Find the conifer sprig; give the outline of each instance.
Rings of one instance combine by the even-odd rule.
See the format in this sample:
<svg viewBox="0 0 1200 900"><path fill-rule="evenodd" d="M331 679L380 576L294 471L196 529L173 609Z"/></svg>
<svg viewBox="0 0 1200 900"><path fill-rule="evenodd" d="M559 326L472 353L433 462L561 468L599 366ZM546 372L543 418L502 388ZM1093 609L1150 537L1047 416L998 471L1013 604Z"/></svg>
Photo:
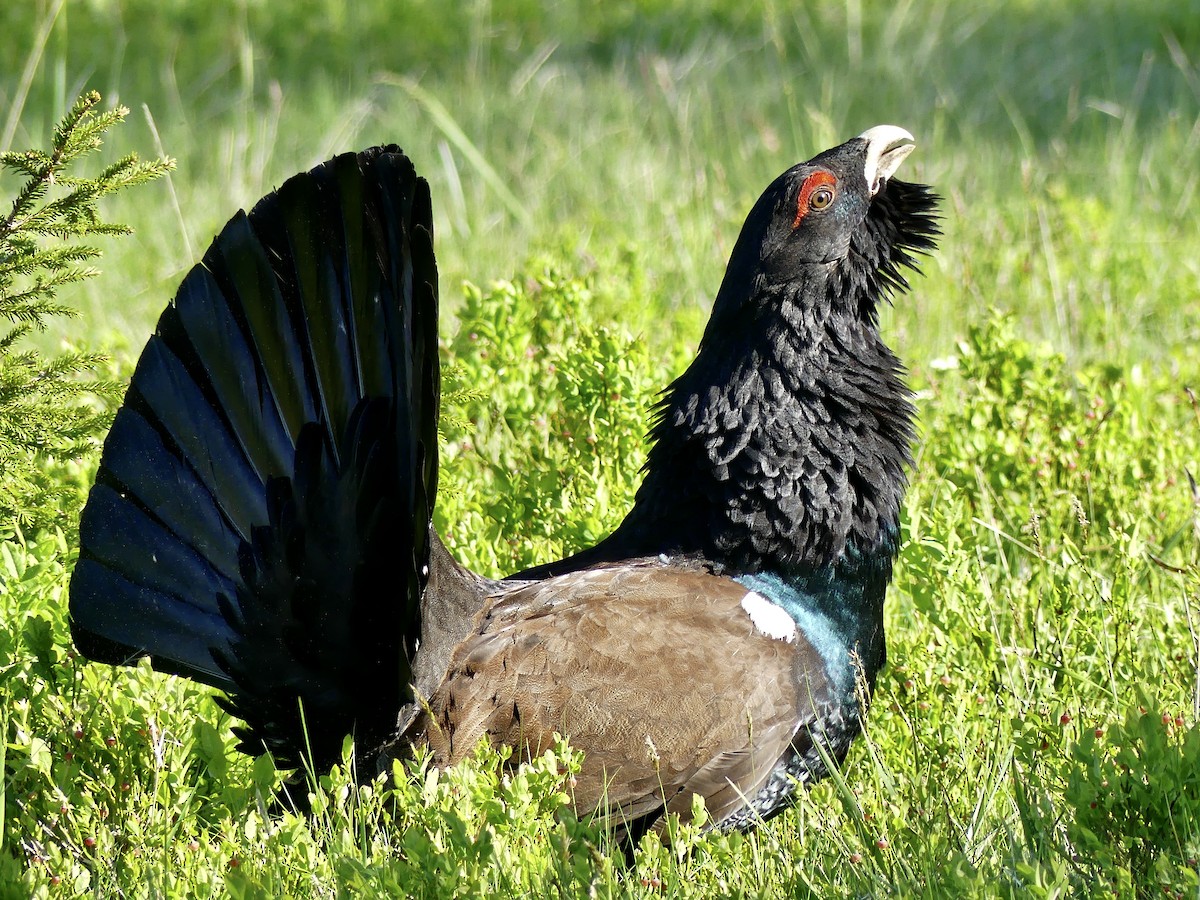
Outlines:
<svg viewBox="0 0 1200 900"><path fill-rule="evenodd" d="M92 450L111 417L101 400L118 394L120 385L94 376L102 355L73 349L49 358L18 345L32 329L45 330L48 318L76 316L76 310L56 299L61 288L99 274L91 263L101 255L100 248L84 240L90 237L129 234L128 226L103 220L97 205L100 199L130 186L157 178L174 166L170 158L144 162L132 153L107 166L94 178L72 173L73 164L100 148L105 134L127 116L128 109L98 110L100 95L93 91L82 95L54 131L50 151L34 150L0 153L0 166L25 178L7 213L0 221L0 316L12 324L0 337L0 532L68 524L78 504L78 493L49 471Z"/></svg>

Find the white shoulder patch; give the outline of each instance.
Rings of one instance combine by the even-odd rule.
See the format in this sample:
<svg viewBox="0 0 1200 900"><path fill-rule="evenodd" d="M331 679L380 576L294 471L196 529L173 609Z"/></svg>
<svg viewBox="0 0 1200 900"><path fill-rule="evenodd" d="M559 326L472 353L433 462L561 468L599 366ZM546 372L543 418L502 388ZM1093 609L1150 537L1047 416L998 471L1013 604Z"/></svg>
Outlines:
<svg viewBox="0 0 1200 900"><path fill-rule="evenodd" d="M797 632L796 623L784 609L756 592L748 592L741 601L740 606L749 616L756 629L771 638L788 642L794 642Z"/></svg>

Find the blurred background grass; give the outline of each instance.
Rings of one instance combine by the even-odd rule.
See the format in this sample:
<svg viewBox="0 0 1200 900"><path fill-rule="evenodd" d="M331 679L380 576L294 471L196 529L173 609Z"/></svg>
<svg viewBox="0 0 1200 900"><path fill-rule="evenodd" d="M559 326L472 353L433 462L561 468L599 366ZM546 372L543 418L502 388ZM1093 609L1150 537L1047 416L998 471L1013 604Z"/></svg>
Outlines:
<svg viewBox="0 0 1200 900"><path fill-rule="evenodd" d="M609 294L627 300L609 312L649 338L697 337L742 218L759 191L782 169L877 123L899 123L917 135L919 149L901 175L934 183L946 198L945 241L915 296L894 312L887 326L913 366L953 351L955 339L991 305L1016 311L1023 333L1052 342L1072 363L1095 359L1197 370L1194 349L1200 329L1197 186L1200 175L1200 0L972 3L953 1L784 3L779 0L632 0L603 4L514 0L382 2L215 0L36 0L5 4L0 22L0 148L44 144L46 132L85 86L135 110L110 153L161 151L180 160L172 180L116 200L110 214L136 227L136 239L114 243L104 261L105 273L71 297L84 314L64 336L137 350L178 280L233 210L330 154L385 141L401 143L433 185L444 295L453 309L462 278L482 283L523 271L531 260L552 259L573 271L593 271Z"/></svg>

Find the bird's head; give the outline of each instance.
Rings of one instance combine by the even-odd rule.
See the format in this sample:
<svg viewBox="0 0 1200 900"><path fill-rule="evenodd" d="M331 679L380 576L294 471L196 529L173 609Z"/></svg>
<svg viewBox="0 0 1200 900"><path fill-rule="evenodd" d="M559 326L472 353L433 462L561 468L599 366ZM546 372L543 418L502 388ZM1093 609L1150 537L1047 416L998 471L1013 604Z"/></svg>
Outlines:
<svg viewBox="0 0 1200 900"><path fill-rule="evenodd" d="M872 128L858 137L791 168L772 183L758 201L747 222L762 228L759 255L764 274L792 272L798 266L836 262L848 254L852 235L867 216L871 202L915 146L913 136L900 127L884 125Z"/></svg>
<svg viewBox="0 0 1200 900"><path fill-rule="evenodd" d="M897 266L913 265L908 250L928 251L937 232L934 212L936 197L924 187L891 181L894 174L915 146L913 136L898 126L881 125L787 170L765 190L749 214L736 244L715 307L711 327L752 321L778 311L772 299L779 288L825 293L819 285L833 281L844 285L847 274L870 294L869 308L892 288L904 284ZM860 291L842 291L845 300Z"/></svg>

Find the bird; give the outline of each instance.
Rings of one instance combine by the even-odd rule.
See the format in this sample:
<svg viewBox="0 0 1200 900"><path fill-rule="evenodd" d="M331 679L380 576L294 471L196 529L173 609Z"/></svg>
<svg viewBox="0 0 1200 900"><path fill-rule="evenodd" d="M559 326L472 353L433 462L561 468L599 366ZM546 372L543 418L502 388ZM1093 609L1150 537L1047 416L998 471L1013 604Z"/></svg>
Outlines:
<svg viewBox="0 0 1200 900"><path fill-rule="evenodd" d="M897 550L916 417L902 364L880 335L879 308L903 292L940 235L937 196L930 187L893 177L916 143L903 128L883 124L786 170L768 186L746 215L692 363L663 391L653 411L642 480L626 518L594 547L496 580L456 562L432 525L438 483L438 283L430 186L394 144L341 155L291 179L225 225L165 310L140 357L107 439L80 524L80 548L70 587L69 618L75 647L91 660L122 666L148 656L156 669L214 686L221 705L238 718L242 750L271 753L280 768L333 766L352 733L358 770L370 774L424 749L438 766L458 764L483 742L513 748L512 760L534 758L562 736L584 756L571 788L575 808L635 838L705 803L708 828L748 831L786 809L799 789L844 763L886 656L883 609Z"/></svg>

